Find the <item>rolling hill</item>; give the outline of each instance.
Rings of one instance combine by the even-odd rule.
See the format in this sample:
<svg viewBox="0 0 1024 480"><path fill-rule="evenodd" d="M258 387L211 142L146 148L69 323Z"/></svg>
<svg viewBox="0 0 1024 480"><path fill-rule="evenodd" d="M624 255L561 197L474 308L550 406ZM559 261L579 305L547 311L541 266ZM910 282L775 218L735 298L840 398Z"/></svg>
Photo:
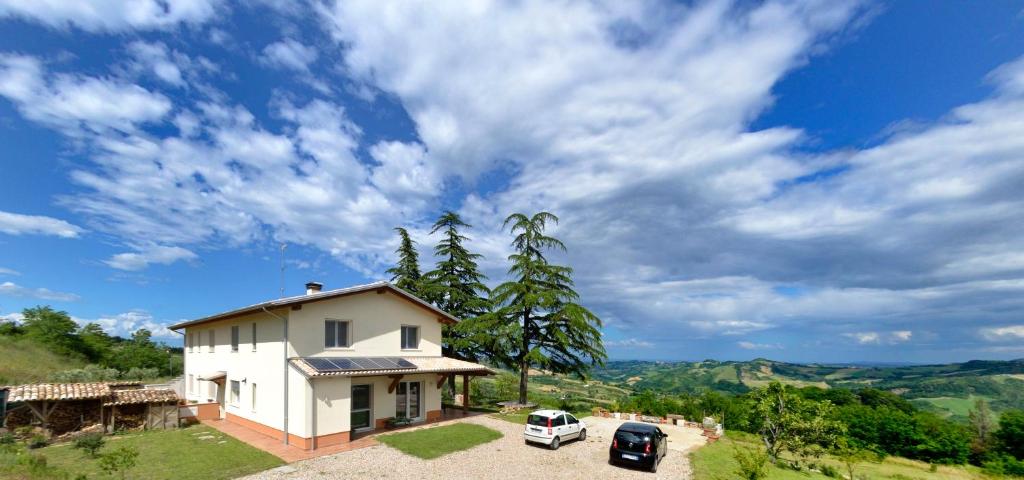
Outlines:
<svg viewBox="0 0 1024 480"><path fill-rule="evenodd" d="M83 367L85 363L81 360L60 355L32 341L0 335L0 385L30 383L47 381L56 372Z"/></svg>
<svg viewBox="0 0 1024 480"><path fill-rule="evenodd" d="M592 377L605 383L638 391L649 390L665 393L696 393L708 389L729 393L742 393L774 381L801 387L839 388L858 389L872 387L897 393L923 409L934 411L953 418L963 418L976 397L988 399L995 411L1024 407L1024 359L1009 361L976 361L939 365L867 366L857 365L797 364L761 359L743 362L723 362L711 360L691 362L614 361L592 372Z"/></svg>

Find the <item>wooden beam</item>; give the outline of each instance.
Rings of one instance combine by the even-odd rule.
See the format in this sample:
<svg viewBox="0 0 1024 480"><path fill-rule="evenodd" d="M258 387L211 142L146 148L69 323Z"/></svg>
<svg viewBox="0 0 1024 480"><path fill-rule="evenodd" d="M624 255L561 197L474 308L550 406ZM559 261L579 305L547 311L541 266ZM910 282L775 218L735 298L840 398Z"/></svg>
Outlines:
<svg viewBox="0 0 1024 480"><path fill-rule="evenodd" d="M41 423L45 423L46 417L44 413L38 409L32 404L35 402L25 402L25 404L32 412ZM45 412L45 405L44 410Z"/></svg>
<svg viewBox="0 0 1024 480"><path fill-rule="evenodd" d="M442 387L448 377L448 375L446 374L439 374L438 376L437 385L437 389L443 388Z"/></svg>
<svg viewBox="0 0 1024 480"><path fill-rule="evenodd" d="M462 407L464 415L468 414L468 406L470 402L469 393L470 390L469 387L470 376L463 374L463 402Z"/></svg>
<svg viewBox="0 0 1024 480"><path fill-rule="evenodd" d="M403 377L403 375L389 375L392 381L388 388L388 393L392 393L396 390L398 385Z"/></svg>

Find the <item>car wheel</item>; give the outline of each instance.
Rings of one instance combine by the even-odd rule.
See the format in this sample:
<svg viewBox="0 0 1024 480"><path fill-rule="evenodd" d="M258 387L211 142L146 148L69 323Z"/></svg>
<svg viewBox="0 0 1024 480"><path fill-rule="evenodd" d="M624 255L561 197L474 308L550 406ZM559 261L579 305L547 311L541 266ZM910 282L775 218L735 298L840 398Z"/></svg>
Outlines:
<svg viewBox="0 0 1024 480"><path fill-rule="evenodd" d="M557 436L552 439L552 441L550 445L551 450L556 450L558 449L560 445L560 440Z"/></svg>
<svg viewBox="0 0 1024 480"><path fill-rule="evenodd" d="M656 458L651 467L650 470L651 473L656 473L658 468L658 464L660 463L659 459Z"/></svg>
<svg viewBox="0 0 1024 480"><path fill-rule="evenodd" d="M580 441L585 441L587 436L587 432L586 429L582 429L578 437Z"/></svg>

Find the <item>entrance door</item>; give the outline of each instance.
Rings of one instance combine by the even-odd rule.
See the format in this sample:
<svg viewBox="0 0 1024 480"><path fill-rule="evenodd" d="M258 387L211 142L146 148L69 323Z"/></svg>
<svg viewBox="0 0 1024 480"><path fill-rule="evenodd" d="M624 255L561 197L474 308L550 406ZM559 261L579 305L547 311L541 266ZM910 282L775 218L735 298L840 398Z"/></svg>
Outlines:
<svg viewBox="0 0 1024 480"><path fill-rule="evenodd" d="M402 417L412 419L418 419L421 415L422 391L421 386L422 382L400 382L397 388L396 395L396 417Z"/></svg>
<svg viewBox="0 0 1024 480"><path fill-rule="evenodd" d="M351 428L353 431L358 430L365 430L373 428L371 403L372 393L371 385L352 385L351 406Z"/></svg>

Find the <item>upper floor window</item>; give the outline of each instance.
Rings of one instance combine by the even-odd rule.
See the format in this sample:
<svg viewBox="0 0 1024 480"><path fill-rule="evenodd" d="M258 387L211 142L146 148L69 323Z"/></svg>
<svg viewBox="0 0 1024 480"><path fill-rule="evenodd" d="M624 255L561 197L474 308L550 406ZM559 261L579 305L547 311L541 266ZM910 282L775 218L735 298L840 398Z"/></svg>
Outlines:
<svg viewBox="0 0 1024 480"><path fill-rule="evenodd" d="M257 351L256 350L257 344L257 325L254 321L251 326L251 347L253 352Z"/></svg>
<svg viewBox="0 0 1024 480"><path fill-rule="evenodd" d="M231 352L238 352L239 348L239 342L240 330L239 326L231 326Z"/></svg>
<svg viewBox="0 0 1024 480"><path fill-rule="evenodd" d="M188 352L192 354L193 350L195 342L195 333L193 332L189 332L191 333L188 333L187 341L188 345Z"/></svg>
<svg viewBox="0 0 1024 480"><path fill-rule="evenodd" d="M325 320L325 348L343 348L350 347L350 322L338 320Z"/></svg>
<svg viewBox="0 0 1024 480"><path fill-rule="evenodd" d="M215 350L215 331L211 329L208 333L208 348L210 353L213 353Z"/></svg>
<svg viewBox="0 0 1024 480"><path fill-rule="evenodd" d="M419 327L415 326L401 326L401 348L405 350L419 349Z"/></svg>

